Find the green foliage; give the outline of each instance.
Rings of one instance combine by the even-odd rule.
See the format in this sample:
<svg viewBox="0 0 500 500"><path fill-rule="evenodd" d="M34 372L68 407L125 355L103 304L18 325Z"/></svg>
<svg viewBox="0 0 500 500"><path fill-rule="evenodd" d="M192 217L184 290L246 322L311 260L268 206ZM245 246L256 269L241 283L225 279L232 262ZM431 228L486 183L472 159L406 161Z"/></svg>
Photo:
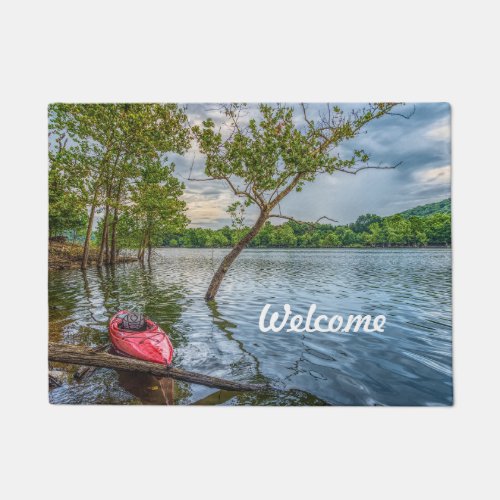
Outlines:
<svg viewBox="0 0 500 500"><path fill-rule="evenodd" d="M412 216L417 216L419 217L431 215L435 213L451 213L451 198L449 198L441 201L420 206L411 209L403 212L399 214L406 218L410 218Z"/></svg>
<svg viewBox="0 0 500 500"><path fill-rule="evenodd" d="M305 183L314 181L318 174L340 171L355 172L368 166L369 156L364 150L355 150L344 157L340 155L339 145L358 136L365 125L390 113L396 103L374 103L346 114L339 107L328 105L317 124L307 116L307 108L302 106L305 125L297 125L296 109L292 106L260 104L260 119L251 118L245 127L240 122L241 114L245 112L245 105L237 104L223 106L221 111L228 121L229 134L223 134L211 119L205 120L202 125L191 128L202 152L205 156L205 173L209 179L224 180L235 195L242 198L245 206L257 205L263 213L268 215L289 192L302 190Z"/></svg>
<svg viewBox="0 0 500 500"><path fill-rule="evenodd" d="M180 199L185 186L173 175L174 165L165 165L159 160L143 161L140 171L140 179L131 189L131 206L128 208L140 232L146 236L148 246L156 246L161 244L166 233L183 229L187 225L188 220L184 213L186 209L186 202Z"/></svg>
<svg viewBox="0 0 500 500"><path fill-rule="evenodd" d="M86 226L88 217L84 206L80 201L78 194L72 190L66 181L63 174L55 166L49 170L49 220L50 236L60 236L68 232L73 232L75 236L79 236Z"/></svg>
<svg viewBox="0 0 500 500"><path fill-rule="evenodd" d="M214 298L227 271L242 250L249 245L256 245L264 240L258 236L269 218L292 219L281 213L280 202L293 191L300 192L306 183L314 181L321 174L332 174L338 171L354 174L366 168L380 168L369 165L370 156L364 150L339 147L344 143L357 137L368 123L390 114L396 103L373 103L346 113L339 107L326 104L324 109L314 117L308 116L307 106L301 104L299 109L294 106L259 104L259 118L251 118L247 124L242 123L241 117L245 112L245 105L233 104L221 106L221 110L227 119L224 127L216 128L214 120L206 119L201 126L192 126L192 131L205 158L205 173L208 180L223 180L235 196L241 198L245 207L256 205L260 211L253 227L244 231L237 229L232 239L234 250L226 255L215 272L205 296L208 301ZM270 246L294 246L300 243L293 229L287 224L278 229L272 229L266 244ZM229 211L234 225L242 222L237 205L230 205ZM355 234L350 228L345 238L354 244Z"/></svg>
<svg viewBox="0 0 500 500"><path fill-rule="evenodd" d="M408 220L399 214L383 218L369 214L360 217L357 222L363 222L363 230L354 224L342 226L333 226L329 224L301 224L291 221L278 226L267 222L256 237L248 245L254 248L271 248L275 247L296 248L377 247L394 247L446 246L451 244L451 214L436 213L426 217L411 216ZM197 228L189 228L179 233L167 234L164 239L164 246L205 247L227 247L240 239L251 228L235 229L227 226L217 230ZM366 226L364 221L375 221ZM177 245L170 244L173 239Z"/></svg>
<svg viewBox="0 0 500 500"><path fill-rule="evenodd" d="M180 200L184 187L173 175L174 163L169 163L167 154L171 152L181 154L191 145L185 111L174 104L54 104L49 107L49 226L51 235L67 231L81 231L87 226L86 247L89 242L95 214L104 214L97 227L96 240L105 243L107 254L120 248L138 248L162 243L165 232L182 229L186 224L185 203Z"/></svg>
<svg viewBox="0 0 500 500"><path fill-rule="evenodd" d="M244 225L245 209L245 205L238 201L236 201L228 206L227 211L231 218L232 222L232 227L236 229L241 229Z"/></svg>
<svg viewBox="0 0 500 500"><path fill-rule="evenodd" d="M374 223L378 223L382 222L382 217L372 214L366 214L358 217L355 223L351 224L350 227L354 232L359 233L368 231L370 225Z"/></svg>
<svg viewBox="0 0 500 500"><path fill-rule="evenodd" d="M270 246L277 247L295 247L297 244L297 238L294 233L293 228L287 223L279 226L272 230L270 240Z"/></svg>

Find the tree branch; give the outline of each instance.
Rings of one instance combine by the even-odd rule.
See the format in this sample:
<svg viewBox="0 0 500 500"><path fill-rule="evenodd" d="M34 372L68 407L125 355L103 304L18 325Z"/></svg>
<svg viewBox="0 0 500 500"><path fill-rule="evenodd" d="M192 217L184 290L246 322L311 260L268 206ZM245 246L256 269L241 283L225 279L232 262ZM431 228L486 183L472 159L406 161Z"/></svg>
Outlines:
<svg viewBox="0 0 500 500"><path fill-rule="evenodd" d="M385 113L388 115L393 116L397 116L401 117L405 119L410 119L414 114L416 110L416 106L414 104L413 109L408 115L406 115L402 113L395 113L391 112Z"/></svg>
<svg viewBox="0 0 500 500"><path fill-rule="evenodd" d="M324 219L328 220L332 222L338 222L337 220L324 216L321 217L314 222L301 221L289 216L284 215L280 214L270 214L269 217L280 218L292 221L296 223L301 224L309 225L314 227L317 224L322 220Z"/></svg>
<svg viewBox="0 0 500 500"><path fill-rule="evenodd" d="M269 204L271 208L271 210L286 196L295 188L301 179L304 172L300 172L295 175L295 176L290 183L282 192L278 194L275 200L270 199Z"/></svg>
<svg viewBox="0 0 500 500"><path fill-rule="evenodd" d="M193 178L189 177L188 176L187 180L192 181L201 182L218 180L221 181L226 181L229 186L235 195L247 197L255 203L260 207L262 207L261 203L253 196L245 190L241 190L236 187L229 178L228 176L221 176L219 177Z"/></svg>
<svg viewBox="0 0 500 500"><path fill-rule="evenodd" d="M403 162L401 161L396 164L392 166L369 166L371 165L360 167L354 170L338 169L335 170L341 172L342 172L354 175L363 170L370 169L376 169L380 170L387 169L394 169L401 165Z"/></svg>
<svg viewBox="0 0 500 500"><path fill-rule="evenodd" d="M350 119L343 122L343 125L355 126L350 130L350 138L356 137L361 129L368 123L377 119L389 113L398 103L384 103L384 107L382 108L375 105L370 105L369 109L372 112L370 116L366 115L366 110L362 110L359 112L352 112ZM339 126L334 126L330 125L323 128L330 131L330 137L317 147L313 153L317 154L318 153L325 152L333 143L334 145L339 137L337 134L343 129ZM361 119L362 112L365 112L365 117Z"/></svg>
<svg viewBox="0 0 500 500"><path fill-rule="evenodd" d="M306 107L304 103L300 103L303 113L304 119L309 126L310 127L312 128L312 125L310 120L308 119L306 111Z"/></svg>

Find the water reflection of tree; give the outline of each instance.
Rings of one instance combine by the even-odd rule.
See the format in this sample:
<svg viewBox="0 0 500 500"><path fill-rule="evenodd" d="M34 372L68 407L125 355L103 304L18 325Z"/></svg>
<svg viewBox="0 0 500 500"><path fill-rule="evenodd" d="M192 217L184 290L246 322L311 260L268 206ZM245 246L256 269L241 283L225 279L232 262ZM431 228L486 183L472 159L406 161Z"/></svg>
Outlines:
<svg viewBox="0 0 500 500"><path fill-rule="evenodd" d="M217 405L225 404L230 405L264 406L324 406L330 404L313 395L304 391L294 389L286 391L282 391L270 389L265 391L249 392L238 392L222 390L216 391L201 399L195 402L190 405L202 406Z"/></svg>
<svg viewBox="0 0 500 500"><path fill-rule="evenodd" d="M64 328L72 323L75 311L77 308L80 297L79 289L82 281L78 280L67 279L71 276L71 271L50 271L48 278L49 323L49 340L53 342L61 342L64 338Z"/></svg>
<svg viewBox="0 0 500 500"><path fill-rule="evenodd" d="M94 284L98 282L95 277L95 271L79 270L83 287L83 296L85 299L86 307L81 304L75 312L76 316L75 321L79 326L78 330L72 335L76 338L77 342L92 346L98 346L107 342L107 323L96 316L94 301L99 295L100 291Z"/></svg>
<svg viewBox="0 0 500 500"><path fill-rule="evenodd" d="M185 303L185 288L177 283L163 283L159 273L154 273L154 265L140 265L134 263L86 270L54 272L49 276L49 329L51 341L64 341L62 329L67 325L75 324L78 328L72 334L72 340L88 345L98 345L108 342L107 325L110 317L118 311L127 308L140 310L159 324L171 336L174 346L178 347L188 342L187 338L174 327L181 320ZM128 373L119 375L119 384L128 392L135 395L146 404L162 404L188 400L192 393L190 385L185 383L174 383L168 379L150 378L146 380L143 376ZM158 390L147 389L157 386Z"/></svg>
<svg viewBox="0 0 500 500"><path fill-rule="evenodd" d="M166 405L173 405L175 401L174 392L175 381L170 378L161 378L143 373L134 373L117 370L118 376L118 382L121 387L131 394L137 397L143 404Z"/></svg>
<svg viewBox="0 0 500 500"><path fill-rule="evenodd" d="M285 391L269 389L269 390L253 392L235 392L222 390L214 392L202 399L193 403L193 405L233 404L244 405L308 405L312 406L329 404L319 398L306 392L294 389ZM212 315L214 325L230 340L236 343L243 354L239 361L232 364L232 367L236 375L239 375L248 373L248 365L243 360L250 358L253 360L254 373L250 380L257 383L267 383L270 381L260 372L260 362L258 358L246 349L243 342L235 338L232 331L239 326L235 323L230 321L223 317L218 308L216 300L206 302L206 304ZM298 374L300 362L303 360L303 352L301 352L301 359L297 361L296 368ZM304 352L308 349L304 344Z"/></svg>
<svg viewBox="0 0 500 500"><path fill-rule="evenodd" d="M184 287L175 283L164 285L159 282L152 266L136 263L127 265L113 266L107 266L105 270L99 269L97 273L99 280L99 286L103 299L103 305L109 318L118 311L124 309L130 309L139 311L150 317L173 336L175 340L181 342L185 340L175 328L175 324L181 319L183 311L183 302L186 293Z"/></svg>
<svg viewBox="0 0 500 500"><path fill-rule="evenodd" d="M160 325L171 337L174 347L178 347L187 342L185 336L175 328L175 324L179 322L183 313L183 303L186 293L184 287L177 284L162 284L158 278L159 274L154 272L154 266L150 263L146 265L137 263L123 266L107 266L104 272L99 270L100 287L103 298L103 303L109 317L123 309L132 309L142 312ZM191 390L188 384L175 383L170 379L126 373L121 373L119 377L119 383L128 392L135 395L145 404L174 404L174 401L185 400L191 395ZM155 391L150 387L159 387Z"/></svg>
<svg viewBox="0 0 500 500"><path fill-rule="evenodd" d="M248 363L245 363L245 359L251 359L252 361L254 371L253 376L250 380L256 383L264 383L268 380L260 371L260 361L255 355L246 349L243 342L235 338L232 330L238 327L238 325L224 318L218 309L217 302L214 300L206 303L206 304L210 311L213 319L212 324L216 326L225 336L229 340L236 343L239 349L242 353L242 357L230 366L237 376L239 375L249 368Z"/></svg>

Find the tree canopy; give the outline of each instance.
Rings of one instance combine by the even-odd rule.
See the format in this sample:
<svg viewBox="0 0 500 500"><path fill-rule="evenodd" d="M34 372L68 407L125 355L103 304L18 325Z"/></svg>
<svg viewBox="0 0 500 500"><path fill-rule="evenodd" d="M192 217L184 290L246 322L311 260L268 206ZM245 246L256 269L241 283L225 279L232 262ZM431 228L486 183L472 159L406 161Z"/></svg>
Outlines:
<svg viewBox="0 0 500 500"><path fill-rule="evenodd" d="M316 221L304 222L281 212L281 202L292 192L300 192L307 182L321 182L321 176L339 173L355 174L367 169L394 169L399 165L373 161L369 152L355 146L355 138L365 131L369 123L390 116L411 118L398 110L398 103L373 103L347 111L339 106L327 104L311 113L307 105L260 104L248 119L248 108L242 104L220 105L220 120L207 119L200 124L190 126L185 109L174 104L54 104L49 107L49 228L51 237L69 233L84 240L82 268L87 266L90 243L95 242L99 248L98 264L114 263L121 248L136 248L138 259L150 258L153 246L233 247L224 257L213 277L206 294L207 300L214 298L225 275L242 250L247 247L324 248L447 245L451 243L450 200L420 207L388 217L366 213L349 225L333 225L328 213ZM236 198L227 208L233 222L232 226L216 230L187 227L186 203L181 199L185 186L175 175L175 164L168 158L172 153L184 154L195 143L204 158L204 177L193 181L222 181ZM257 219L251 226L245 225L245 210L251 206L257 207ZM272 225L270 219L284 219L285 223Z"/></svg>
<svg viewBox="0 0 500 500"><path fill-rule="evenodd" d="M305 183L314 181L319 174L342 172L353 174L369 168L394 168L396 165L370 165L370 154L362 149L354 149L351 153L342 155L338 146L357 137L368 123L391 114L404 115L393 112L397 103L376 103L354 109L347 113L338 106L328 104L316 120L309 116L307 105L300 105L301 119L299 123L295 106L259 104L259 118L251 118L246 125L241 119L246 105L238 104L222 105L220 111L227 121L225 134L211 118L192 128L200 150L204 155L206 180L223 180L234 195L241 199L240 206L242 210L251 205L256 205L260 213L255 223L234 246L233 250L226 255L213 277L206 294L207 301L214 298L226 273L239 254L257 235L268 219L272 217L293 220L291 216L282 214L279 203L293 191L301 191ZM319 220L329 218L323 215Z"/></svg>
<svg viewBox="0 0 500 500"><path fill-rule="evenodd" d="M180 219L174 208L183 212L184 207L181 203L174 204L169 194L169 219L166 215L164 199L153 200L154 196L165 197L169 189L178 197L183 187L172 179L173 165L168 163L168 152L183 153L190 145L190 138L185 111L174 104L54 104L49 107L49 190L50 230L52 234L86 225L86 229L82 268L86 268L95 215L101 210L105 213L100 221L100 243L99 264L104 260L113 263L118 251L117 237L120 215L128 210L127 217L135 216L137 224L144 216L147 202L152 213L152 203L156 203L164 227L168 220L175 220L174 227ZM149 216L148 223L142 225L140 241L147 247L152 240L159 219ZM135 212L130 210L130 205L135 206ZM144 199L136 193L145 194Z"/></svg>
<svg viewBox="0 0 500 500"><path fill-rule="evenodd" d="M398 247L446 246L451 245L451 213L435 213L429 216L404 218L401 214L385 217L374 216L373 214L362 215L352 224L334 226L330 224L305 224L289 221L281 225L273 225L268 221L248 246L252 248L292 248L379 247L383 248ZM187 228L181 231L164 234L164 246L193 248L228 247L235 245L241 238L241 234L249 231L248 227L237 229L226 226L217 230L205 228Z"/></svg>
<svg viewBox="0 0 500 500"><path fill-rule="evenodd" d="M242 198L247 206L255 204L263 211L271 212L287 194L294 190L300 191L305 183L314 181L319 174L340 171L354 173L369 168L385 168L369 165L370 155L362 149L356 149L347 157L342 157L337 148L341 143L356 137L367 123L391 113L396 103L377 103L346 113L338 106L325 105L326 109L318 123L308 117L306 105L301 105L305 126L298 126L294 118L295 108L282 105L273 106L265 104L259 106L260 120L253 118L244 127L240 122L241 115L246 106L238 104L222 106L221 111L229 120L229 133L225 136L216 128L213 120L207 119L199 126L192 127L200 146L200 150L205 156L205 172L208 179L224 180L235 195Z"/></svg>

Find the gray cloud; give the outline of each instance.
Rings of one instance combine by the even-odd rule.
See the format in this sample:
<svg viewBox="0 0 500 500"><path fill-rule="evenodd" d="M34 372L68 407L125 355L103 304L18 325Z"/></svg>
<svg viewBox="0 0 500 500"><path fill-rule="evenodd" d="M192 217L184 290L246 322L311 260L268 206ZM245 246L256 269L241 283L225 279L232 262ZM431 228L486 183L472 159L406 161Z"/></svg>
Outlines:
<svg viewBox="0 0 500 500"><path fill-rule="evenodd" d="M363 149L370 154L372 164L392 165L403 162L396 170L365 170L354 176L338 172L333 175L319 175L315 182L307 185L301 193L291 193L281 204L282 212L303 220L314 220L324 215L330 216L342 223L353 222L360 214L369 213L387 215L423 204L437 201L450 196L450 165L451 161L450 142L450 106L445 103L417 103L401 107L398 111L406 114L415 109L410 119L394 116L387 116L368 125L365 133L354 140L342 145L341 154L347 154L353 149ZM218 228L230 222L225 210L233 197L223 182L215 181L203 182L189 181L189 177L203 179L204 161L203 155L194 149L183 156L174 155L177 175L187 184L185 197L189 207L188 213L194 226ZM215 104L188 104L188 115L191 123L198 123L209 117L224 128ZM316 117L322 108L321 104L310 104L307 113ZM250 105L246 119L258 116L257 105ZM297 107L295 120L298 127L304 124L302 115ZM248 213L248 223L255 217L256 209L250 209ZM361 106L357 104L342 104L343 110Z"/></svg>

